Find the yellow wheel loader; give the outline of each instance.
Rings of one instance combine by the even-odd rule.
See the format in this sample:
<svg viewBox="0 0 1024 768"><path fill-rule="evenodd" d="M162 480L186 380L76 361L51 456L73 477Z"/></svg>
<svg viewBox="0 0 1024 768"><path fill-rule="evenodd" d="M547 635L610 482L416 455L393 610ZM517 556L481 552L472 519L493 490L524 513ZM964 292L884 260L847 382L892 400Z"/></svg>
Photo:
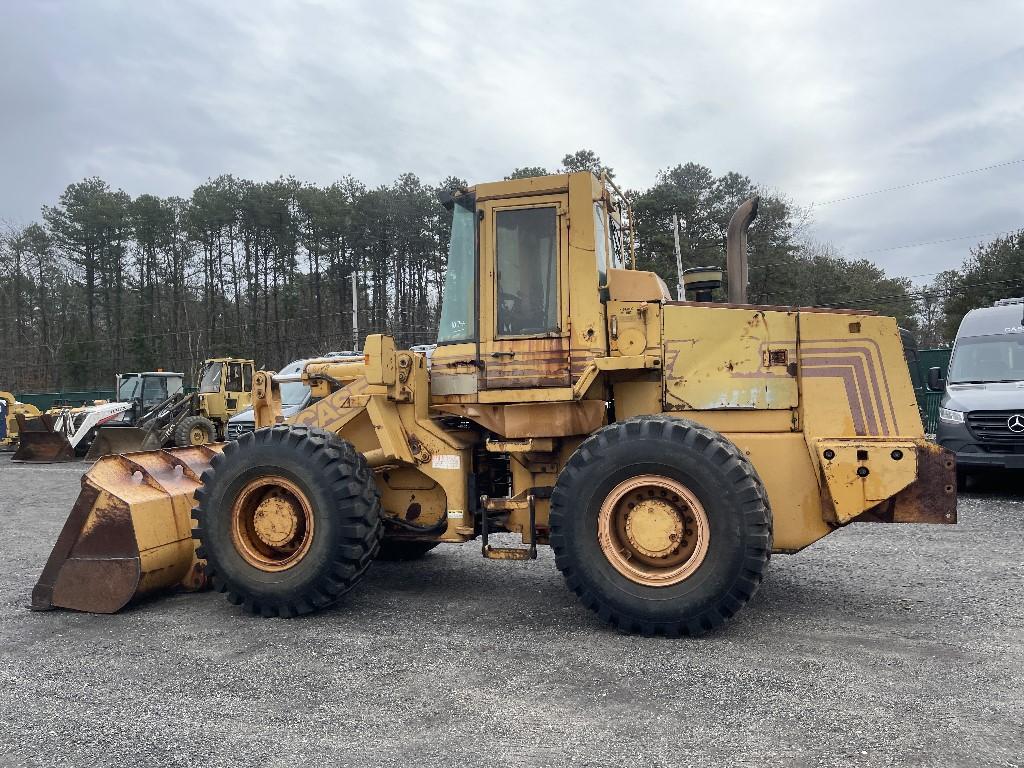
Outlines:
<svg viewBox="0 0 1024 768"><path fill-rule="evenodd" d="M194 414L182 421L175 431L175 444L179 446L204 444L225 439L227 424L230 418L250 407L254 362L250 359L228 358L210 358L205 361L200 373L197 406Z"/></svg>
<svg viewBox="0 0 1024 768"><path fill-rule="evenodd" d="M19 426L18 417L20 416L24 419L38 418L41 414L38 408L34 405L19 402L12 393L0 390L0 451L16 451L19 441Z"/></svg>
<svg viewBox="0 0 1024 768"><path fill-rule="evenodd" d="M755 595L772 553L795 553L849 522L955 523L954 458L925 439L895 321L867 312L747 304L745 231L756 214L756 198L743 204L730 224L727 243L728 302L673 301L661 278L633 268L628 206L611 182L583 172L478 185L451 197L452 231L437 347L430 356L398 349L387 336L368 336L362 361L309 361L300 375L315 395L312 404L283 424L274 373L256 372L253 391L256 430L229 444L103 458L84 476L82 492L33 593L32 607L114 611L138 596L168 587L195 588L205 580L234 603L263 616L295 616L328 606L356 584L377 556L417 558L439 544L479 542L483 556L501 561L534 558L540 545L550 545L570 589L605 621L627 632L695 636L721 625ZM712 269L697 275L701 297L714 292ZM495 546L494 533L519 534L521 547Z"/></svg>

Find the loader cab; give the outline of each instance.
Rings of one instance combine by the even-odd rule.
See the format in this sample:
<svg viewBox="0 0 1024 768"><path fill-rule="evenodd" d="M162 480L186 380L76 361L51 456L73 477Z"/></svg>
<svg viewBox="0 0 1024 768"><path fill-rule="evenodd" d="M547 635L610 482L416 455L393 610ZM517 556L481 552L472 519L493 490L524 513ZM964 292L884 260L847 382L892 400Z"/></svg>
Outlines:
<svg viewBox="0 0 1024 768"><path fill-rule="evenodd" d="M158 371L157 372L125 373L117 375L117 402L133 402L140 415L158 405L169 397L183 390L183 374Z"/></svg>
<svg viewBox="0 0 1024 768"><path fill-rule="evenodd" d="M545 387L551 399L571 399L571 387L591 359L608 353L601 293L613 258L606 192L595 175L585 172L481 184L448 200L453 218L437 346L431 361L431 394L455 402L511 402L530 397L524 393Z"/></svg>
<svg viewBox="0 0 1024 768"><path fill-rule="evenodd" d="M225 422L231 417L250 406L254 364L252 360L229 358L216 358L205 360L199 376L199 397L201 414L212 419L217 423Z"/></svg>

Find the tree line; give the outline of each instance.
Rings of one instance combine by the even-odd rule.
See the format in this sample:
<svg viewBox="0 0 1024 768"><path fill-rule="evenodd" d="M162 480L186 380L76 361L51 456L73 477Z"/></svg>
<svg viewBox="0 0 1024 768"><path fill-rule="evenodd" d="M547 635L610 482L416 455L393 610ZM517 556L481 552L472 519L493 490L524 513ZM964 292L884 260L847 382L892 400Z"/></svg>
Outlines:
<svg viewBox="0 0 1024 768"><path fill-rule="evenodd" d="M189 198L130 195L95 177L71 184L54 204L43 207L40 221L6 230L0 241L0 388L22 391L111 386L115 372L160 368L193 374L204 357L230 355L253 357L259 365L277 369L293 359L357 346L351 308L355 302L359 338L374 332L391 333L402 347L434 340L446 265L450 215L438 202L438 192L465 188L466 181L451 176L432 186L408 172L391 184L371 187L349 176L327 187L304 183L290 176L260 183L225 175L198 186ZM809 213L777 193L761 190L761 207L750 236L750 301L790 305L852 305L896 315L903 325L933 330L934 301L928 305L906 278L892 277L868 261L844 259L833 247L807 240ZM748 177L733 172L718 177L702 165L687 163L662 171L650 187L626 192L632 204L639 267L656 271L673 287L677 281L671 216L679 216L683 267L723 264L726 224L739 202L759 191ZM602 170L614 176L593 151L582 150L565 156L555 171ZM507 178L543 175L545 167L515 168ZM955 302L944 302L940 314L957 311ZM978 270L999 271L1001 263L986 263ZM955 284L953 273L941 277L947 287Z"/></svg>

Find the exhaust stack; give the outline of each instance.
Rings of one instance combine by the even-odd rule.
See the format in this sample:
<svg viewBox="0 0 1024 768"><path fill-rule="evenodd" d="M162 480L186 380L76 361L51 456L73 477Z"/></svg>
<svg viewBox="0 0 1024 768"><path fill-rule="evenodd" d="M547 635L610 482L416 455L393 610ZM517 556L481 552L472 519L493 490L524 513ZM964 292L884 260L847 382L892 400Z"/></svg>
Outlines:
<svg viewBox="0 0 1024 768"><path fill-rule="evenodd" d="M748 267L747 250L747 230L758 214L759 196L755 196L743 202L730 219L727 232L727 260L728 302L732 304L747 304Z"/></svg>

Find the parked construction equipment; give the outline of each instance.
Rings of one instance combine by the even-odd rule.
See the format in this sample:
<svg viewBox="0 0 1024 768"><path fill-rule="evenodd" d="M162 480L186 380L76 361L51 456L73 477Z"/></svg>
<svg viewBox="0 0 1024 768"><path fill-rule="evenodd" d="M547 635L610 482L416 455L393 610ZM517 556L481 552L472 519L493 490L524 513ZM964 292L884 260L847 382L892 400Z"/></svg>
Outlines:
<svg viewBox="0 0 1024 768"><path fill-rule="evenodd" d="M179 373L157 371L151 372L119 374L116 378L117 400L73 408L55 408L33 419L19 419L20 445L12 460L42 463L68 461L87 455L100 432L118 425L133 425L146 414L183 391L183 375ZM111 449L118 449L120 445L110 445ZM108 440L101 440L104 446L108 446Z"/></svg>
<svg viewBox="0 0 1024 768"><path fill-rule="evenodd" d="M251 359L228 358L211 358L205 360L200 371L198 392L187 394L179 391L137 418L131 424L106 427L98 431L85 459L94 461L102 456L135 452L173 446L184 447L209 444L224 439L227 422L233 415L250 406L254 363Z"/></svg>
<svg viewBox="0 0 1024 768"><path fill-rule="evenodd" d="M77 408L60 408L27 424L26 429L31 435L25 448L15 455L15 460L34 462L69 461L84 455L89 462L106 455L134 452L172 446L182 447L207 444L223 439L228 418L251 405L250 395L254 366L252 359L226 358L207 358L200 370L198 392L185 394L182 373L155 372L122 374L117 377L117 402L96 404Z"/></svg>
<svg viewBox="0 0 1024 768"><path fill-rule="evenodd" d="M441 543L481 542L483 556L501 560L528 559L548 543L571 589L606 622L630 632L696 635L721 625L755 594L772 553L794 553L850 522L956 522L954 466L951 454L925 440L895 321L869 312L747 305L745 230L756 214L756 198L741 205L728 232L728 303L673 301L659 276L635 269L627 203L609 180L576 173L477 185L449 198L453 221L439 336L428 373L424 354L398 350L387 335L368 336L362 361L311 361L301 373L314 402L282 424L279 384L269 371L254 375L255 431L227 444L104 458L84 477L82 492L33 593L32 607L115 611L135 597L168 586L195 588L204 577L233 602L264 616L293 616L326 607L358 582L376 556L416 558ZM497 547L491 537L500 531L520 534L523 547Z"/></svg>
<svg viewBox="0 0 1024 768"><path fill-rule="evenodd" d="M225 440L227 424L230 418L250 407L254 362L250 359L226 358L212 358L205 361L199 379L198 401L195 414L182 421L175 436L175 444L180 445L195 445Z"/></svg>
<svg viewBox="0 0 1024 768"><path fill-rule="evenodd" d="M40 416L40 411L35 405L19 402L12 393L0 390L0 451L15 451L19 441L19 432L18 417L33 418Z"/></svg>

